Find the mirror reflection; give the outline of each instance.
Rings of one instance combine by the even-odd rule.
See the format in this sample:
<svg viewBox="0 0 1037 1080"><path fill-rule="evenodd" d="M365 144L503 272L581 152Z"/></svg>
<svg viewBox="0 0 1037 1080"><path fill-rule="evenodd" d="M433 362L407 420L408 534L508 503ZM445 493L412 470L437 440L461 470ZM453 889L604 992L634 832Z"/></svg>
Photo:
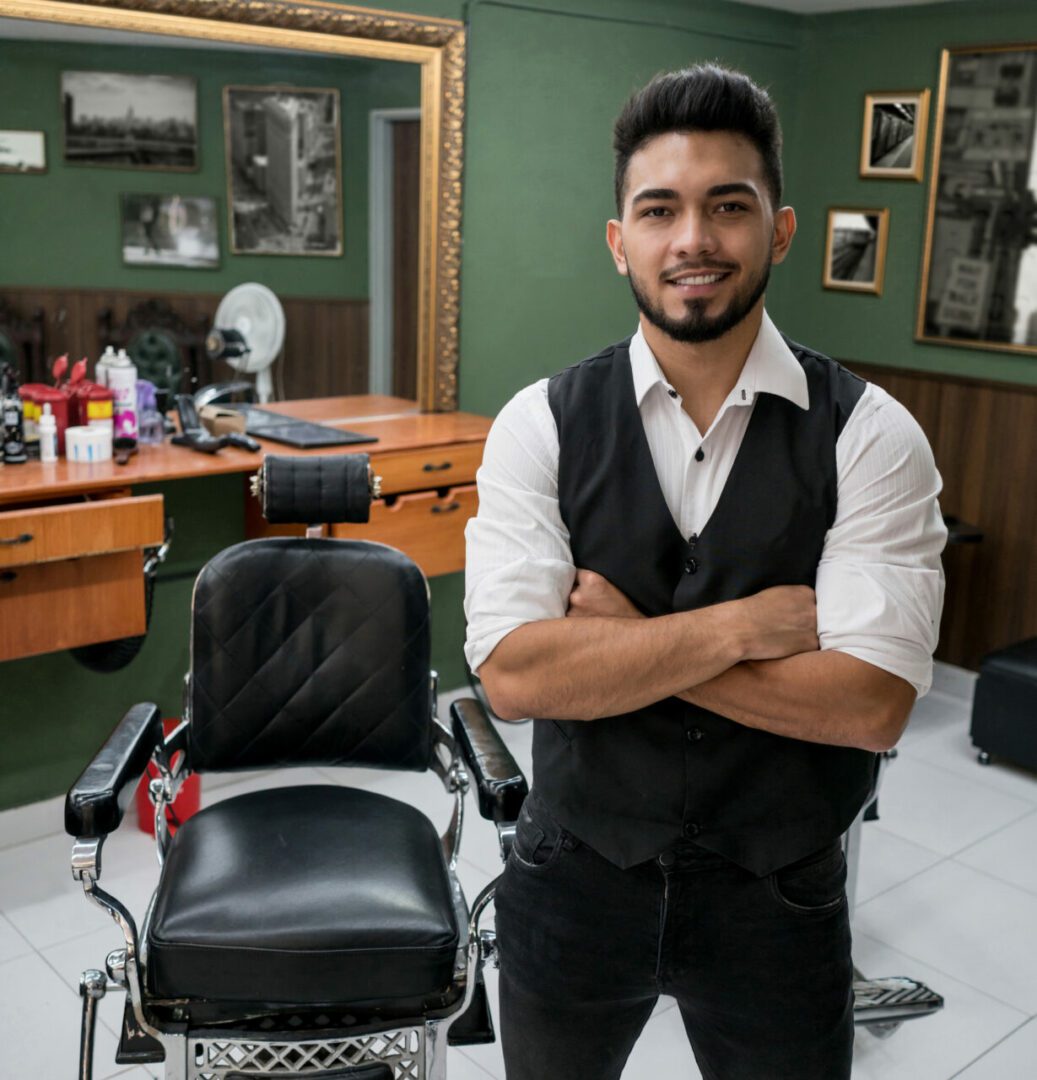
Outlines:
<svg viewBox="0 0 1037 1080"><path fill-rule="evenodd" d="M72 363L86 356L90 373L107 346L127 349L143 377L177 393L236 378L260 379L271 401L375 392L416 399L421 68L414 64L0 19L0 98L5 104L0 141L0 361L13 360L23 381L49 382L52 361L67 352ZM216 313L231 290L253 282L263 302L245 331L247 357L205 341L217 327ZM30 132L42 133L44 161L21 162L19 150Z"/></svg>

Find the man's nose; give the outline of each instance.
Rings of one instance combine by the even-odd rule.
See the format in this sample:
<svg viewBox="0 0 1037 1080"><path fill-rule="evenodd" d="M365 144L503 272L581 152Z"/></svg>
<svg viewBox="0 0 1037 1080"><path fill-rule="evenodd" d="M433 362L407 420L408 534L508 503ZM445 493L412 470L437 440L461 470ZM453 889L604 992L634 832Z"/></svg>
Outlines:
<svg viewBox="0 0 1037 1080"><path fill-rule="evenodd" d="M715 234L709 216L701 213L690 211L681 216L678 220L673 239L674 254L684 258L692 258L702 254L715 252L717 245Z"/></svg>

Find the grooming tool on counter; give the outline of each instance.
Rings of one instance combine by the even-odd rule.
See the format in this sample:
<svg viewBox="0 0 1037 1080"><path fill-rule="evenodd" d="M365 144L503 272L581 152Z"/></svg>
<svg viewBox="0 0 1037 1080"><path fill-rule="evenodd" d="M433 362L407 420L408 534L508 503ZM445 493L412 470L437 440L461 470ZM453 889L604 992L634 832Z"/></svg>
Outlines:
<svg viewBox="0 0 1037 1080"><path fill-rule="evenodd" d="M227 433L217 436L211 435L203 426L191 395L181 394L176 396L175 401L180 423L181 433L172 437L173 444L188 447L199 452L212 454L228 445L256 452L260 449L260 443L246 435L238 433Z"/></svg>
<svg viewBox="0 0 1037 1080"><path fill-rule="evenodd" d="M164 422L163 418L157 407L157 397L155 385L147 380L137 380L138 433L138 438L141 444L157 445L162 443L165 437Z"/></svg>
<svg viewBox="0 0 1037 1080"><path fill-rule="evenodd" d="M124 349L119 349L115 361L108 364L106 375L108 388L112 391L114 398L113 418L114 422L114 437L138 439L137 399L136 394L137 368Z"/></svg>
<svg viewBox="0 0 1037 1080"><path fill-rule="evenodd" d="M112 440L108 432L103 427L81 425L67 428L65 434L66 457L69 462L88 464L112 460Z"/></svg>
<svg viewBox="0 0 1037 1080"><path fill-rule="evenodd" d="M377 437L362 434L308 421L298 419L254 406L232 404L224 407L238 411L244 418L245 430L252 435L304 449L377 442Z"/></svg>
<svg viewBox="0 0 1037 1080"><path fill-rule="evenodd" d="M24 419L22 400L19 394L16 373L10 365L5 365L0 376L0 409L2 413L3 443L3 464L23 464L27 459L23 427Z"/></svg>
<svg viewBox="0 0 1037 1080"><path fill-rule="evenodd" d="M58 449L57 422L52 410L50 402L44 402L41 412L37 421L39 452L40 461L45 464L53 463L57 461Z"/></svg>

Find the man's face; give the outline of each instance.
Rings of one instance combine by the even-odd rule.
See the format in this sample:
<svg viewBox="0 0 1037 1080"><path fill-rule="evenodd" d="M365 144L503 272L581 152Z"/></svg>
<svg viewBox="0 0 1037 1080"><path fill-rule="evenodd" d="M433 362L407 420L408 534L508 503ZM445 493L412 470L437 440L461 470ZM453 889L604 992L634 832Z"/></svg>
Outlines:
<svg viewBox="0 0 1037 1080"><path fill-rule="evenodd" d="M741 322L762 300L772 262L783 261L796 223L791 208L773 211L759 153L749 140L729 132L671 133L654 138L632 156L628 166L622 221L609 221L608 240L618 271L628 277L639 309L650 322L678 342L702 342L717 339Z"/></svg>

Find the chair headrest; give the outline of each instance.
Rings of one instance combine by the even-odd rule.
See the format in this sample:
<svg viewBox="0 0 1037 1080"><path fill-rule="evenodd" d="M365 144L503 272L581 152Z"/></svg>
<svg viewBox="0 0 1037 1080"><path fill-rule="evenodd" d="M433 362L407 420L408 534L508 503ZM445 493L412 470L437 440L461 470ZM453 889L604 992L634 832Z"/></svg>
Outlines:
<svg viewBox="0 0 1037 1080"><path fill-rule="evenodd" d="M379 494L379 478L372 476L368 456L364 453L347 453L335 455L309 456L268 455L252 481L252 492L260 501L264 517L271 523L326 524L344 522L365 522L369 520L371 499Z"/></svg>

